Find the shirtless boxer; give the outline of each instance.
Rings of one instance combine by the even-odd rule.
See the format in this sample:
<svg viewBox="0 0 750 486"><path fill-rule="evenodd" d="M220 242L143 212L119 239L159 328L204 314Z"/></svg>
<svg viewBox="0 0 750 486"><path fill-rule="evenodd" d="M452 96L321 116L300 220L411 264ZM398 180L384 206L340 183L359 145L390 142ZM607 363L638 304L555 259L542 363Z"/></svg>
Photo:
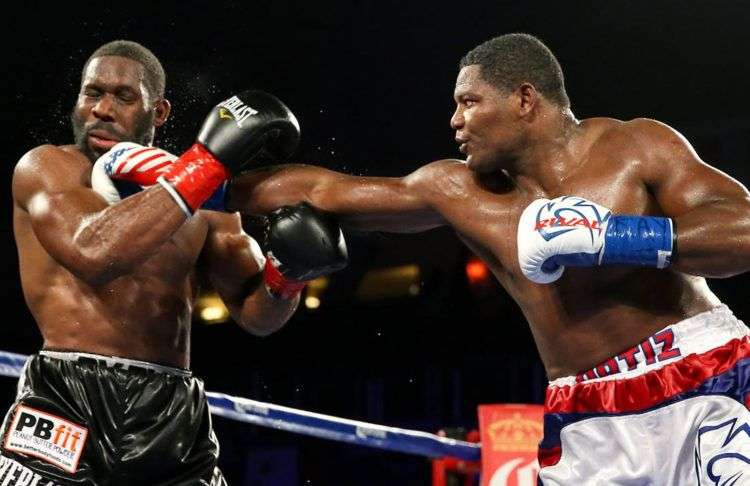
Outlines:
<svg viewBox="0 0 750 486"><path fill-rule="evenodd" d="M14 225L24 296L44 338L43 350L29 360L20 381L18 395L4 422L0 454L0 477L3 485L157 485L226 484L217 466L218 443L213 432L202 382L190 373L190 320L197 290L196 272L205 272L239 325L252 334L266 335L280 328L295 310L304 281L342 266L346 251L337 226L305 206L285 208L269 218L267 245L274 258L265 258L258 245L243 232L238 214L199 209L228 176L256 154L283 156L295 148L299 133L293 114L275 98L262 92L246 92L221 103L206 119L196 144L178 158L150 145L155 129L166 122L171 107L164 97L164 72L157 58L143 46L129 41L116 41L100 47L85 64L79 96L72 115L76 144L61 147L45 145L31 150L19 161L13 177ZM139 184L137 193L125 199L108 176L122 184ZM92 165L96 160L105 180L92 184Z"/></svg>
<svg viewBox="0 0 750 486"><path fill-rule="evenodd" d="M609 118L576 119L571 110L560 66L551 52L536 37L510 33L477 46L462 59L454 93L457 108L450 121L465 160L441 160L427 164L403 178L355 177L311 166L293 166L255 170L232 181L230 207L249 213L262 213L302 200L339 217L343 225L371 231L417 232L443 225L451 225L461 239L489 265L497 279L518 303L528 321L551 382L546 397L545 434L540 450L541 478L545 485L672 485L750 483L750 415L745 408L750 347L747 330L708 288L704 277L727 278L750 269L750 197L743 185L701 161L686 139L665 124L644 118L625 122Z"/></svg>

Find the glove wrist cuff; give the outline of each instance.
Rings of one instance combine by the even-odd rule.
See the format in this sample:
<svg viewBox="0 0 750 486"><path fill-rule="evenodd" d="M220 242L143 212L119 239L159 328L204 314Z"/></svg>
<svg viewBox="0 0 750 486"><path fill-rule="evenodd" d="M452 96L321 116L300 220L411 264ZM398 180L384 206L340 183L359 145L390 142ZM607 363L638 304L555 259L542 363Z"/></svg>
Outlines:
<svg viewBox="0 0 750 486"><path fill-rule="evenodd" d="M270 255L266 260L263 276L264 283L269 293L275 297L286 299L290 299L299 295L306 285L307 282L290 279L286 278L273 263Z"/></svg>
<svg viewBox="0 0 750 486"><path fill-rule="evenodd" d="M196 143L165 170L161 178L172 187L184 202L191 212L195 212L204 202L208 200L220 185L229 178L230 174L226 167L217 160L203 145Z"/></svg>
<svg viewBox="0 0 750 486"><path fill-rule="evenodd" d="M600 265L622 264L652 267L660 269L664 269L671 264L674 248L674 232L672 219L663 217L618 215L610 217L607 226L603 249L600 259Z"/></svg>

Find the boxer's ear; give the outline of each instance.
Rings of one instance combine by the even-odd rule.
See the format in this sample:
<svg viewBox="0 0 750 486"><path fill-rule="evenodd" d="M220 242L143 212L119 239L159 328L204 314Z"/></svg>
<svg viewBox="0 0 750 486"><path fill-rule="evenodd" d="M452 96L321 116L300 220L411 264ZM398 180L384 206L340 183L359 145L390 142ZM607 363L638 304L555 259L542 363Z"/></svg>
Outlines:
<svg viewBox="0 0 750 486"><path fill-rule="evenodd" d="M157 100L154 107L155 112L154 123L154 127L159 127L163 125L167 120L171 111L171 103L167 100L162 98Z"/></svg>
<svg viewBox="0 0 750 486"><path fill-rule="evenodd" d="M519 114L522 118L531 114L539 101L539 96L535 87L531 84L527 82L523 82L517 89Z"/></svg>

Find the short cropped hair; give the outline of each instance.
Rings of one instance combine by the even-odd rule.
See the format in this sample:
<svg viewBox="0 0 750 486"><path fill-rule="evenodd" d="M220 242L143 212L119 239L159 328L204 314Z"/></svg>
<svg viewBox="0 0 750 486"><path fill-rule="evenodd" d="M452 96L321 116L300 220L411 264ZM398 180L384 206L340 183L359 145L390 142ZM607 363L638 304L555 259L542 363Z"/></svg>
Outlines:
<svg viewBox="0 0 750 486"><path fill-rule="evenodd" d="M136 42L125 40L116 40L107 43L96 49L86 62L83 68L82 75L84 75L88 66L93 59L104 56L118 56L128 58L141 64L144 68L144 83L148 93L156 99L164 97L166 80L165 72L161 63L157 57L148 49L142 45Z"/></svg>
<svg viewBox="0 0 750 486"><path fill-rule="evenodd" d="M529 82L547 99L564 108L568 108L570 104L565 88L562 70L558 61L548 47L540 40L532 35L521 33L512 33L493 38L479 45L467 53L460 61L460 68L472 65L480 66L482 78L502 92L514 91L521 83Z"/></svg>

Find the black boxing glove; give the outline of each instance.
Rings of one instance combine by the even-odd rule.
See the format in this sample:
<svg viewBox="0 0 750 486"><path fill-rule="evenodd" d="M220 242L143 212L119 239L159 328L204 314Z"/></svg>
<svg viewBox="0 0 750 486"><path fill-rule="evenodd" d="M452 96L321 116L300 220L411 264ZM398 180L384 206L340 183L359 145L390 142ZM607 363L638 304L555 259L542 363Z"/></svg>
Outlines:
<svg viewBox="0 0 750 486"><path fill-rule="evenodd" d="M283 298L291 298L299 294L309 280L343 269L348 264L348 254L344 236L337 222L332 217L322 214L304 202L293 206L286 206L278 209L269 215L265 233L265 248L268 256L264 272L264 283L271 294Z"/></svg>
<svg viewBox="0 0 750 486"><path fill-rule="evenodd" d="M197 137L197 142L201 144L235 174L249 161L261 158L274 162L282 161L291 155L297 147L300 137L299 125L293 113L276 96L257 90L249 90L220 103L207 117Z"/></svg>
<svg viewBox="0 0 750 486"><path fill-rule="evenodd" d="M299 125L293 113L277 98L263 91L250 90L235 96L217 105L209 114L203 124L195 144L166 169L158 181L173 197L189 217L215 192L217 188L233 174L238 172L251 161L257 158L265 161L280 162L295 150L299 141Z"/></svg>

